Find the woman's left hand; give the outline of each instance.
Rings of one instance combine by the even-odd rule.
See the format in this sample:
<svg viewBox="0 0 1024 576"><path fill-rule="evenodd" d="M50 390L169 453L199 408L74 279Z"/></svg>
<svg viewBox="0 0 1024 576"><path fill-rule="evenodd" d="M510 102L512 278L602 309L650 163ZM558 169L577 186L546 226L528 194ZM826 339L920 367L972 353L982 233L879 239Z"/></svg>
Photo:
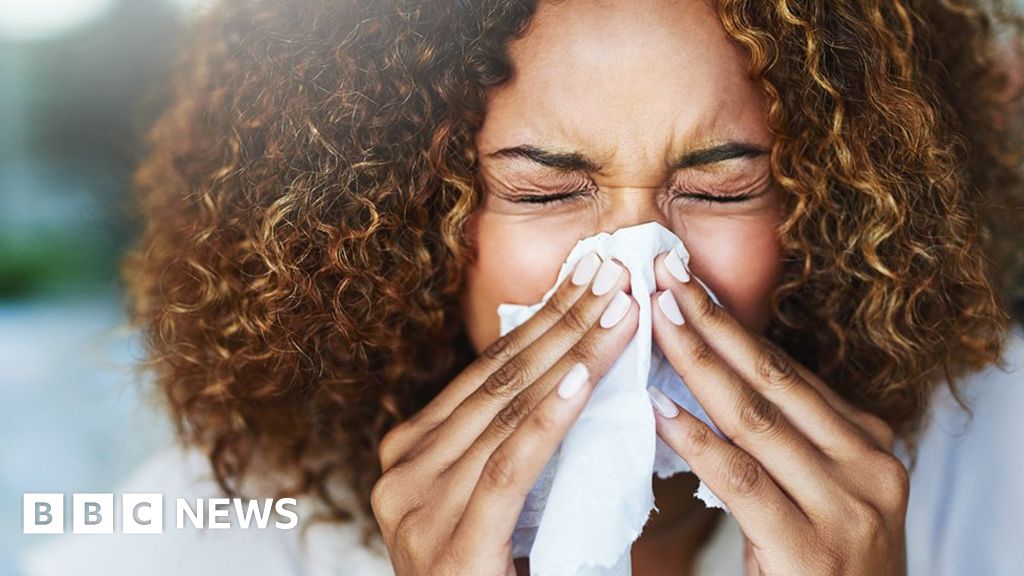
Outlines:
<svg viewBox="0 0 1024 576"><path fill-rule="evenodd" d="M703 422L678 407L663 395L653 394L658 433L730 509L746 538L747 574L846 574L901 575L906 573L905 520L909 490L909 474L893 452L894 434L885 422L848 404L811 372L790 358L776 344L749 332L723 308L715 304L696 280L680 281L690 275L681 260L666 262L667 253L659 255L655 262L658 290L651 297L655 341L715 424L731 442L721 439Z"/></svg>

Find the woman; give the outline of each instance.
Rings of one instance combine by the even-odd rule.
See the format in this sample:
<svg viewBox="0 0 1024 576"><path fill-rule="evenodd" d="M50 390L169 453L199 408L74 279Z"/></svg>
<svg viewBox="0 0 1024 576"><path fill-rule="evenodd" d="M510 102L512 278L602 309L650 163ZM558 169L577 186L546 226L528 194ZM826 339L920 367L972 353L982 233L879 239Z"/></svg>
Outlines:
<svg viewBox="0 0 1024 576"><path fill-rule="evenodd" d="M1021 292L1020 226L1024 225L1019 88L1009 84L1002 31L1020 31L1021 21L1000 3L931 0L720 2L327 2L290 2L226 2L209 15L181 68L177 101L152 132L152 151L137 175L147 231L127 268L136 319L148 335L151 368L187 444L206 453L220 488L244 494L254 481L315 501L337 527L366 529L363 542L320 539L352 574L513 574L527 565L511 557L510 536L524 497L600 378L636 330L637 298L652 298L655 340L732 444L656 394L658 433L730 507L730 519L690 498L697 478L686 473L654 485L659 508L631 552L635 574L714 573L709 550L724 550L727 526L739 527L746 573L904 574L952 572L979 565L965 555L929 568L936 550L911 547L938 527L907 521L909 488L955 472L937 465L910 473L893 450L918 445L932 398L985 379L1020 382L1020 373L991 374L1011 352L1009 303ZM656 258L657 292L628 294L628 272L611 260L588 257L536 317L499 339L496 304L538 302L576 239L648 221L659 221L685 240L691 263L669 253ZM937 492L936 497L971 503L964 487ZM712 306L692 276L712 287L725 308ZM280 559L272 545L251 554ZM959 460L946 467L1000 464ZM1019 393L992 402L1021 402Z"/></svg>

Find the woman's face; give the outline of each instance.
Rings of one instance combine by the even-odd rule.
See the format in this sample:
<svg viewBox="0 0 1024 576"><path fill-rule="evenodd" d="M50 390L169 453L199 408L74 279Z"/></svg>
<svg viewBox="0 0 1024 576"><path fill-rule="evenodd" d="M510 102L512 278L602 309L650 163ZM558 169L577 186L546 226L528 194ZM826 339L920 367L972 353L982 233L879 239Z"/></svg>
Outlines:
<svg viewBox="0 0 1024 576"><path fill-rule="evenodd" d="M746 52L729 38L713 9L703 0L597 2L569 1L556 4L542 2L525 35L508 46L515 73L508 82L488 91L486 118L475 139L485 199L479 211L472 217L467 231L477 244L477 260L467 273L463 303L470 340L478 353L499 336L498 303L534 304L556 280L558 269L578 239L654 220L681 236L691 254L691 269L719 296L723 304L750 329L763 332L769 319L769 295L777 282L780 267L776 228L781 218L780 193L770 177L768 155L773 138L767 126L763 95L748 75Z"/></svg>

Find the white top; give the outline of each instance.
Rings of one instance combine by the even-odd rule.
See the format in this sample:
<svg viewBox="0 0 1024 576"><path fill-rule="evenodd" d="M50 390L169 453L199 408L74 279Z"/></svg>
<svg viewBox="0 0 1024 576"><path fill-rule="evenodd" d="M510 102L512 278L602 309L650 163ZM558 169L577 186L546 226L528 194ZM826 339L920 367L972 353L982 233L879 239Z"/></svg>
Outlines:
<svg viewBox="0 0 1024 576"><path fill-rule="evenodd" d="M1024 332L1016 326L1004 357L1008 371L991 366L963 380L963 389L974 410L971 426L945 386L939 387L921 438L918 465L912 472L907 528L909 574L934 576L985 574L991 576L1024 574L1024 416ZM257 529L200 530L175 528L173 499L220 496L203 455L186 449L170 449L157 454L138 469L115 493L115 503L122 492L156 492L165 494L165 532L160 535L60 535L27 552L21 560L25 576L82 576L267 574L305 576L373 576L393 574L384 549L378 539L364 547L360 538L364 518L349 524L313 524L300 539L301 530ZM726 515L699 556L696 573L701 576L742 576L742 533L732 516ZM299 500L298 517L305 518L315 500Z"/></svg>

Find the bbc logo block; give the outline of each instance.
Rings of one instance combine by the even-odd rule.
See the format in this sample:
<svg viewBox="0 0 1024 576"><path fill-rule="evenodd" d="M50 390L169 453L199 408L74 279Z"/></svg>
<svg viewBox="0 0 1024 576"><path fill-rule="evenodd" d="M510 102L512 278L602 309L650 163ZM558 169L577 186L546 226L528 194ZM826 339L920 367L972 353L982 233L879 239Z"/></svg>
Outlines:
<svg viewBox="0 0 1024 576"><path fill-rule="evenodd" d="M71 510L72 530L73 534L112 534L115 529L114 495L110 493L74 493L71 500L72 506ZM121 532L128 534L163 534L163 495L158 493L126 493L121 495ZM60 493L25 493L23 497L23 534L60 534L64 532L64 495Z"/></svg>
<svg viewBox="0 0 1024 576"><path fill-rule="evenodd" d="M112 534L114 530L113 509L113 494L105 493L90 493L86 494L76 493L72 497L72 515L73 533L80 534Z"/></svg>
<svg viewBox="0 0 1024 576"><path fill-rule="evenodd" d="M25 493L23 497L23 534L60 534L64 532L63 504L64 496L60 493Z"/></svg>
<svg viewBox="0 0 1024 576"><path fill-rule="evenodd" d="M161 494L136 494L124 493L122 497L122 531L126 534L159 534L163 532L163 500Z"/></svg>

